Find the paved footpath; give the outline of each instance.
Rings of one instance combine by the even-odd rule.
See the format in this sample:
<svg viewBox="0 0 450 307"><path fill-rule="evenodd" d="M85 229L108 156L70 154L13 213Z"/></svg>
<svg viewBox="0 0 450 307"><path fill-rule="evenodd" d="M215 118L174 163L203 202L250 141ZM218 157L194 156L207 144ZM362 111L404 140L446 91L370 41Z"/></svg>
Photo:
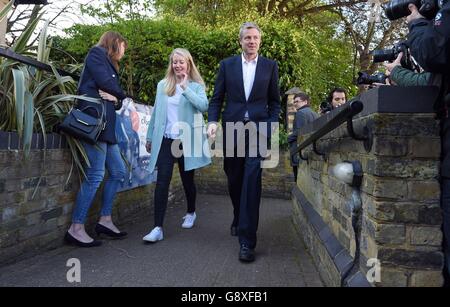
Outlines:
<svg viewBox="0 0 450 307"><path fill-rule="evenodd" d="M121 240L106 240L102 246L95 248L81 248L65 246L8 266L0 267L0 286L98 286L102 287L117 286L134 286L138 287L159 286L196 287L289 287L322 286L318 273L302 241L295 232L291 216L292 206L291 201L265 198L262 201L255 262L249 264L238 262L239 245L236 237L230 236L229 229L232 218L232 207L228 196L206 195L198 195L197 220L193 229L182 229L181 225L185 210L183 206L169 207L165 218L164 240L157 243L144 243L141 238L150 231L153 224L153 216L144 216L121 228L129 232L128 238ZM79 258L81 265L81 283L69 283L66 278L66 274L69 269L66 264L69 258Z"/></svg>

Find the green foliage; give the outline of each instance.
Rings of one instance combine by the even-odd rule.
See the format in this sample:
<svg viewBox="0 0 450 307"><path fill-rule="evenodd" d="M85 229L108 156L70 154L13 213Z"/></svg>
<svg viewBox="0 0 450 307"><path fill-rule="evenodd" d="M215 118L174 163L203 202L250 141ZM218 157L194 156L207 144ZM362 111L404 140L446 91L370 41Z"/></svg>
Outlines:
<svg viewBox="0 0 450 307"><path fill-rule="evenodd" d="M151 1L133 0L108 0L101 6L88 4L80 5L80 12L96 18L97 20L105 22L120 22L126 20L143 18L141 17L150 15L152 10L152 5Z"/></svg>
<svg viewBox="0 0 450 307"><path fill-rule="evenodd" d="M103 32L109 30L118 31L126 37L130 45L122 62L121 78L129 93L145 103L153 104L157 82L163 78L168 64L168 56L173 49L179 47L187 48L192 54L207 85L207 94L211 98L219 62L223 59L240 53L240 46L238 40L238 33L241 22L230 23L212 27L200 25L188 18L167 17L160 19L139 19L123 21L119 23L97 26L89 26L77 25L68 30L69 39L57 39L59 47L68 51L76 58L81 61ZM337 36L332 26L313 27L300 29L292 22L287 20L279 20L267 17L260 17L254 20L261 26L263 34L260 54L279 62L280 88L282 93L296 86L311 94L314 105L318 106L330 88L336 85L351 88L352 76L351 66L352 60L351 48L345 39ZM285 118L283 113L280 119Z"/></svg>
<svg viewBox="0 0 450 307"><path fill-rule="evenodd" d="M283 151L284 151L288 150L289 146L288 141L288 135L289 135L284 126L285 125L281 125L279 130L278 139L279 149Z"/></svg>
<svg viewBox="0 0 450 307"><path fill-rule="evenodd" d="M48 64L52 67L53 73L44 72L10 59L0 58L0 131L17 131L23 145L25 159L29 154L33 132L43 133L44 147L46 146L46 133L53 131L56 125L63 119L74 103L77 84L71 77L61 77L49 59L50 51L52 47L52 40L48 41L47 30L49 23L45 24L40 34L37 46L29 45L29 41L42 15L40 15L30 22L30 26L23 31L11 49L15 52L35 59ZM88 163L87 157L79 141L68 136L67 138L73 159L81 174L83 174L83 162ZM46 160L46 154L44 150L44 164ZM43 164L43 173L47 167Z"/></svg>
<svg viewBox="0 0 450 307"><path fill-rule="evenodd" d="M212 26L216 27L225 24L231 24L241 20L252 20L262 15L267 16L266 14L261 14L261 0L180 0L155 0L156 11L163 16L180 16L190 19L196 23L205 26Z"/></svg>

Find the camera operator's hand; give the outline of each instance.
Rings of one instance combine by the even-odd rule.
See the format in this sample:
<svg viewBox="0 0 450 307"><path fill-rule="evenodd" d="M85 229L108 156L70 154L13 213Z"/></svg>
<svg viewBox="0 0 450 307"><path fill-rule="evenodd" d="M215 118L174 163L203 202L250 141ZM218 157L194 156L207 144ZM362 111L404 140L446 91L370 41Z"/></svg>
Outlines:
<svg viewBox="0 0 450 307"><path fill-rule="evenodd" d="M407 16L406 20L408 24L409 23L414 20L421 18L425 18L419 12L418 8L413 4L411 2L408 6L409 11L410 9L411 14Z"/></svg>
<svg viewBox="0 0 450 307"><path fill-rule="evenodd" d="M386 83L381 83L375 82L370 85L370 88L378 88L384 86L389 86L391 85L389 80L390 79L386 78Z"/></svg>
<svg viewBox="0 0 450 307"><path fill-rule="evenodd" d="M403 52L400 52L396 59L391 63L385 63L383 64L386 69L386 73L385 74L389 77L393 69L397 66L401 66L401 60L403 56Z"/></svg>

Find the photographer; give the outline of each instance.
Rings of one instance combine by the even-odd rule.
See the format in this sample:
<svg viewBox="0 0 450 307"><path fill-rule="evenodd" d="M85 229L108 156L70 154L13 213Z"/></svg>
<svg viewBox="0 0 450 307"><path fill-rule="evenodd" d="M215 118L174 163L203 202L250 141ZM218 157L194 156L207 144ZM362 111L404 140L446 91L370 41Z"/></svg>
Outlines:
<svg viewBox="0 0 450 307"><path fill-rule="evenodd" d="M450 2L445 0L439 2L440 9L433 20L426 20L423 15L419 13L419 9L413 4L409 4L408 8L411 13L407 18L409 31L408 39L412 55L425 70L436 75L442 74L441 90L439 99L435 104L435 108L438 116L441 120L441 168L440 172L441 178L441 204L443 211L444 249L446 260L444 274L446 281L446 287L449 283L450 267L450 128L450 123L448 115L449 90L450 72ZM436 1L430 4L436 6Z"/></svg>
<svg viewBox="0 0 450 307"><path fill-rule="evenodd" d="M322 102L320 106L320 112L322 115L327 113L336 108L346 103L346 93L345 89L338 87L334 87L329 93L325 102Z"/></svg>

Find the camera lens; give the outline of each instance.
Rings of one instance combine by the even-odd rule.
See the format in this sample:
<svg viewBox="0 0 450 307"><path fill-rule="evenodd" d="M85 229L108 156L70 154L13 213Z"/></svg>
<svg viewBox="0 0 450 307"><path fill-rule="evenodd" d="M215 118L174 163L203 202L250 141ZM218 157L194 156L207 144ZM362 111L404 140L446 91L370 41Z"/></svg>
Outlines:
<svg viewBox="0 0 450 307"><path fill-rule="evenodd" d="M380 83L385 84L387 76L384 73L380 72L370 75L368 73L364 72L358 72L359 78L358 76L357 83L359 85L370 85L374 83Z"/></svg>
<svg viewBox="0 0 450 307"><path fill-rule="evenodd" d="M394 48L390 49L382 50L376 50L372 51L373 58L373 62L376 63L387 61L394 61L396 58L396 54Z"/></svg>
<svg viewBox="0 0 450 307"><path fill-rule="evenodd" d="M385 9L386 16L390 19L388 20L394 20L407 16L411 13L408 8L409 3L415 4L419 9L421 5L421 0L393 0L389 2L388 2Z"/></svg>

